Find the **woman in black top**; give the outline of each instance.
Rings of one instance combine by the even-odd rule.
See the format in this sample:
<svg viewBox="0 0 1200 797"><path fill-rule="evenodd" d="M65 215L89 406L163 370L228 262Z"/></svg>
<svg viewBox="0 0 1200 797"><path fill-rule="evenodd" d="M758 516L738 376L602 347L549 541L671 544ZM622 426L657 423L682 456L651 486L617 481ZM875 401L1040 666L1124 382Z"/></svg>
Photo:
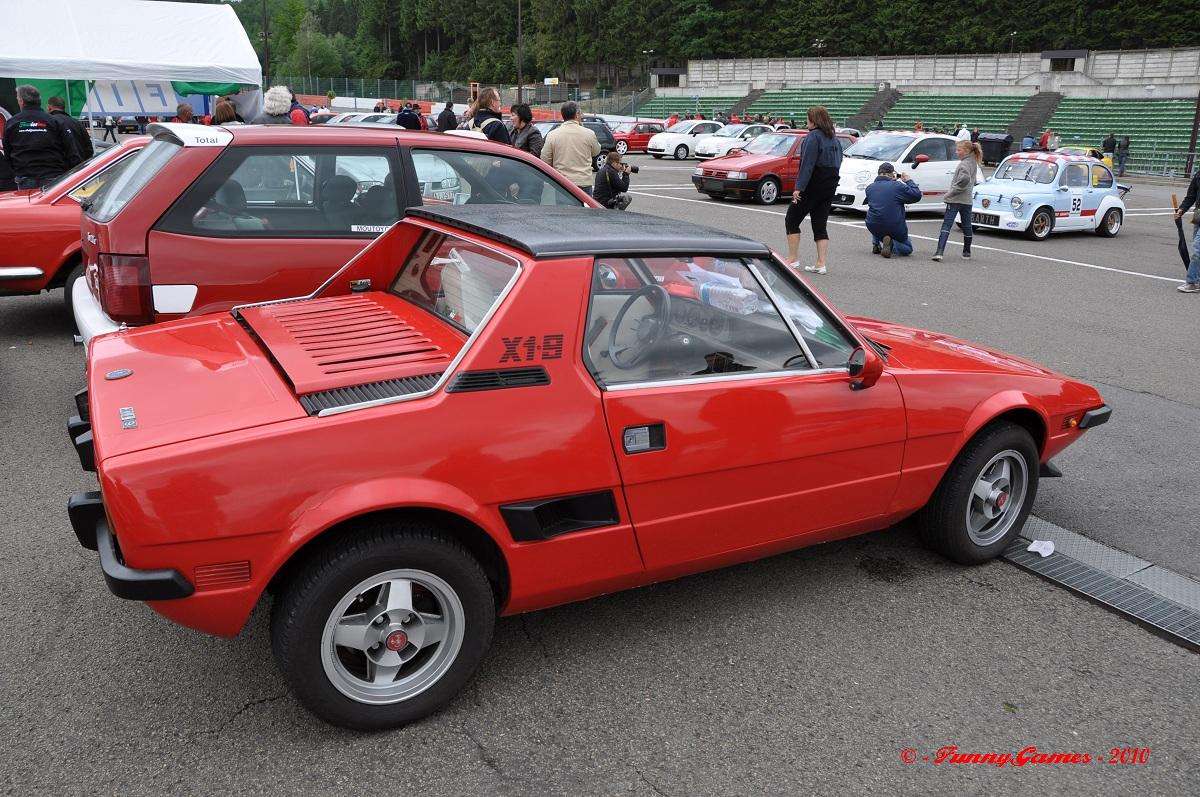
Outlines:
<svg viewBox="0 0 1200 797"><path fill-rule="evenodd" d="M817 253L815 264L803 267L805 271L818 274L827 274L826 259L828 244L827 220L838 182L842 156L841 146L836 137L832 120L824 106L812 106L807 111L807 127L809 131L801 145L801 161L792 200L785 218L785 230L787 234L789 266L798 267L800 224L806 216L810 217Z"/></svg>

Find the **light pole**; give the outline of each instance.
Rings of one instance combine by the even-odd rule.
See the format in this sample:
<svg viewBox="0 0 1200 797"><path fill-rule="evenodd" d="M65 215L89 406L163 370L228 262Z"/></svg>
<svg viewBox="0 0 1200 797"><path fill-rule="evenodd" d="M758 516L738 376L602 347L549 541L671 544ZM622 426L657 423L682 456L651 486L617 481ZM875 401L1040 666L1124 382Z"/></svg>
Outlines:
<svg viewBox="0 0 1200 797"><path fill-rule="evenodd" d="M522 17L522 0L517 0L517 84L517 99L518 103L523 102L523 40Z"/></svg>
<svg viewBox="0 0 1200 797"><path fill-rule="evenodd" d="M648 91L650 87L649 61L651 56L655 53L654 49L641 50L644 62L644 70L646 82L646 86L645 91Z"/></svg>
<svg viewBox="0 0 1200 797"><path fill-rule="evenodd" d="M1018 33L1015 31L1013 31L1009 34L1010 38L1010 55L1014 54L1015 48L1015 37Z"/></svg>
<svg viewBox="0 0 1200 797"><path fill-rule="evenodd" d="M270 62L269 41L269 19L267 5L267 0L262 0L262 29L263 51L263 79L264 85L269 85Z"/></svg>
<svg viewBox="0 0 1200 797"><path fill-rule="evenodd" d="M826 41L822 38L814 38L812 45L816 51L819 58L822 51L826 46Z"/></svg>

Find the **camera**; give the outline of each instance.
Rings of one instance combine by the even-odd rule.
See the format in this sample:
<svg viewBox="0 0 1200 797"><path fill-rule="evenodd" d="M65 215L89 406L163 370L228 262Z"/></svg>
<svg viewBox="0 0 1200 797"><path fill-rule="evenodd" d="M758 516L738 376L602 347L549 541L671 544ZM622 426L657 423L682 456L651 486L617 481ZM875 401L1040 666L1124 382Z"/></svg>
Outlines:
<svg viewBox="0 0 1200 797"><path fill-rule="evenodd" d="M626 164L626 167L629 173L633 174L637 174L640 170L638 166L634 165L630 165Z"/></svg>

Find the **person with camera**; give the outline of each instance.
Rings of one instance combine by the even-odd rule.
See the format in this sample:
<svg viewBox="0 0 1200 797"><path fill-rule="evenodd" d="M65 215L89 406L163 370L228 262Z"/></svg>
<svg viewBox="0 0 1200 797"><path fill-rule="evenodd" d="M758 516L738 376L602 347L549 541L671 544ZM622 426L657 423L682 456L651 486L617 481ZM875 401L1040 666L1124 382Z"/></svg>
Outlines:
<svg viewBox="0 0 1200 797"><path fill-rule="evenodd" d="M907 229L905 205L920 201L922 197L921 189L905 174L896 174L893 164L885 162L879 166L877 179L865 189L867 207L866 226L872 237L872 253L889 258L894 254L907 257L914 250Z"/></svg>
<svg viewBox="0 0 1200 797"><path fill-rule="evenodd" d="M632 197L628 194L630 173L638 173L639 167L623 164L620 152L610 151L603 166L597 172L592 194L594 199L609 209L625 210L632 201Z"/></svg>

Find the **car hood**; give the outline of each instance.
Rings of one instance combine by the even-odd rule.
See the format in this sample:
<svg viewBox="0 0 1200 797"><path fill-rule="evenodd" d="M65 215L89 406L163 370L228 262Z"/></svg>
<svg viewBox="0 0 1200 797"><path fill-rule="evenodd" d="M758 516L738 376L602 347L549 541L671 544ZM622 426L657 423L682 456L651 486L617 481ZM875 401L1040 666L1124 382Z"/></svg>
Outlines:
<svg viewBox="0 0 1200 797"><path fill-rule="evenodd" d="M88 362L89 404L97 461L131 452L306 416L304 410L255 339L230 315L219 314L184 319L100 336L91 341Z"/></svg>
<svg viewBox="0 0 1200 797"><path fill-rule="evenodd" d="M708 151L726 151L736 146L745 145L746 141L736 137L719 136L714 134L705 136L698 149L702 148Z"/></svg>
<svg viewBox="0 0 1200 797"><path fill-rule="evenodd" d="M868 339L887 348L890 366L916 370L926 370L1003 373L1032 376L1060 376L1051 370L1030 361L975 343L951 336L864 317L848 317L849 321Z"/></svg>
<svg viewBox="0 0 1200 797"><path fill-rule="evenodd" d="M1025 181L1001 180L991 179L976 185L975 192L976 196L985 196L998 198L1003 197L1011 197L1015 195L1027 196L1031 194L1052 193L1054 189L1054 185L1032 183Z"/></svg>

